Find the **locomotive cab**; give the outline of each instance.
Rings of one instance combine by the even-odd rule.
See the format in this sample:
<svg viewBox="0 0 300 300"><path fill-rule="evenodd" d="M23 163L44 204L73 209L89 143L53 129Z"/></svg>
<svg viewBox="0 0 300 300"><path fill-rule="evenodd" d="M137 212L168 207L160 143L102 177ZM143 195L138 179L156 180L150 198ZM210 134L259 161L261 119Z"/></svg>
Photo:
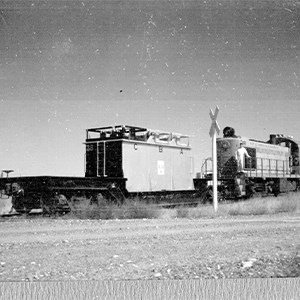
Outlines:
<svg viewBox="0 0 300 300"><path fill-rule="evenodd" d="M239 148L241 143L246 150L250 157L251 158L245 157L241 158L243 159L242 165L244 170L252 170L256 169L256 150L254 147L250 147L246 141L239 137L234 138L230 137L228 138L221 138L217 140L217 158L219 174L220 177L231 177L236 175L240 171L244 171L238 169L238 166L236 154Z"/></svg>
<svg viewBox="0 0 300 300"><path fill-rule="evenodd" d="M231 127L225 127L223 131L223 138L217 138L217 159L219 174L218 174L220 178L231 178L235 177L238 171L244 171L238 168L237 157L237 152L241 144L243 145L250 157L250 159L247 157L243 157L241 165L243 166L242 169L246 169L250 170L256 168L256 151L255 147L252 147L247 144L248 139L240 137L235 135L235 130Z"/></svg>

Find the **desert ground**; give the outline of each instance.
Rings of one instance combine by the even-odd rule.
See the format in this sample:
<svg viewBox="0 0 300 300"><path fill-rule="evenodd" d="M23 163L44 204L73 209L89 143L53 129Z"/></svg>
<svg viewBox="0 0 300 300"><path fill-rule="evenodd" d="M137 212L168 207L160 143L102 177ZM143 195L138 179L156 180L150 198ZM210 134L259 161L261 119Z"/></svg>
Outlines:
<svg viewBox="0 0 300 300"><path fill-rule="evenodd" d="M171 218L169 213L157 219L103 220L87 220L71 219L66 216L57 218L35 216L27 217L2 217L0 227L0 281L53 281L76 280L148 280L214 278L267 278L300 277L300 213L282 213L271 215L218 217L197 219L187 218Z"/></svg>

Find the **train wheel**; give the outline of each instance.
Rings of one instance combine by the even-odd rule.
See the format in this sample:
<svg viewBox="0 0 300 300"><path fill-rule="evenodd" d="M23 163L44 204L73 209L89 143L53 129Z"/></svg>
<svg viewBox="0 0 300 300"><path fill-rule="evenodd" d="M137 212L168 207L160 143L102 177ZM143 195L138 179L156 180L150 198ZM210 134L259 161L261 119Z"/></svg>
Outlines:
<svg viewBox="0 0 300 300"><path fill-rule="evenodd" d="M12 196L12 208L16 211L21 214L26 213L24 214L29 214L32 209L37 209L41 208L40 205L40 196L39 194L31 193L26 194L26 195L20 193Z"/></svg>
<svg viewBox="0 0 300 300"><path fill-rule="evenodd" d="M64 214L70 212L71 210L69 203L69 202L66 197L62 194L57 194L53 195L48 195L44 197L42 202L43 202L42 206L43 210L43 214L46 214L50 216L53 215Z"/></svg>
<svg viewBox="0 0 300 300"><path fill-rule="evenodd" d="M256 193L254 188L253 185L246 185L246 192L245 199L248 199L253 198Z"/></svg>
<svg viewBox="0 0 300 300"><path fill-rule="evenodd" d="M64 214L70 212L71 210L71 208L68 200L66 196L62 194L59 194L55 196L55 200L57 208L57 212L60 214Z"/></svg>
<svg viewBox="0 0 300 300"><path fill-rule="evenodd" d="M90 203L92 205L98 205L96 206L106 205L107 203L107 201L105 197L100 193L94 193L93 195L92 193L90 200L91 198Z"/></svg>
<svg viewBox="0 0 300 300"><path fill-rule="evenodd" d="M212 187L207 187L200 195L200 199L201 203L206 204L207 202L211 203L213 200L213 194Z"/></svg>
<svg viewBox="0 0 300 300"><path fill-rule="evenodd" d="M25 210L24 207L21 202L20 199L19 199L15 196L13 194L12 199L12 210L15 210L17 213L22 214L23 214Z"/></svg>

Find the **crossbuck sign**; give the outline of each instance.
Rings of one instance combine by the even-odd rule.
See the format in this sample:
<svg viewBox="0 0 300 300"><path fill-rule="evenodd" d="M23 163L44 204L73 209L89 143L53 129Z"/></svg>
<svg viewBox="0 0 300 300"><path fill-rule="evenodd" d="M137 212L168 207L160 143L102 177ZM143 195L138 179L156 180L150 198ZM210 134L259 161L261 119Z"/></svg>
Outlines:
<svg viewBox="0 0 300 300"><path fill-rule="evenodd" d="M213 174L213 203L215 212L217 212L218 208L218 200L217 195L218 197L217 188L217 160L216 141L216 134L219 134L220 130L220 128L217 121L218 111L219 113L219 108L217 105L214 114L211 108L210 112L210 116L212 120L212 122L209 133L212 138L212 154Z"/></svg>
<svg viewBox="0 0 300 300"><path fill-rule="evenodd" d="M214 114L211 108L210 112L210 116L212 120L212 122L209 133L212 138L215 133L216 131L218 135L220 131L220 128L217 121L218 111L219 113L219 108L220 107L216 106L215 112Z"/></svg>

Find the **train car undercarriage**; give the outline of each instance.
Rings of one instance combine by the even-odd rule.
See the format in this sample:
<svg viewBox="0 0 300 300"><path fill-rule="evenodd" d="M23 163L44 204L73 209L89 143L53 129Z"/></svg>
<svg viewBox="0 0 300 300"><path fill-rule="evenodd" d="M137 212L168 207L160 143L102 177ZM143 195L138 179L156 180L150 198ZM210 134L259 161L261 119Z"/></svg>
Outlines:
<svg viewBox="0 0 300 300"><path fill-rule="evenodd" d="M42 209L43 213L47 214L60 213L66 213L70 212L72 208L76 207L76 199L81 198L90 199L90 203L96 203L100 197L104 198L113 203L122 203L126 197L125 183L126 179L122 178L107 178L99 180L98 178L65 177L43 176L38 177L0 178L0 187L2 194L12 197L12 209L21 214L28 213L34 209Z"/></svg>
<svg viewBox="0 0 300 300"><path fill-rule="evenodd" d="M249 177L244 173L238 173L235 178L218 178L218 200L221 201L228 200L237 201L243 199L249 199L253 197L262 197L271 195L277 197L281 193L296 192L300 190L300 178L286 178L270 177L266 178L258 177ZM212 202L213 198L212 185L212 180L209 176L208 178L195 178L194 182L195 188L198 190L202 203Z"/></svg>
<svg viewBox="0 0 300 300"><path fill-rule="evenodd" d="M66 214L80 206L80 199L88 200L90 204L94 204L99 205L99 201L121 205L126 199L143 201L147 204L154 204L166 207L173 207L177 205L197 205L201 203L205 204L213 201L212 184L211 177L194 179L195 190L183 191L170 191L130 193L126 190L126 179L122 178L94 178L37 176L39 177L0 178L0 189L2 194L8 196L12 197L12 209L21 214L28 214L31 210L40 209L42 213L47 215L58 214ZM218 201L235 201L257 197L272 195L276 196L280 193L285 193L293 191L298 191L300 188L300 178L264 178L248 177L247 174L239 173L234 179L230 178L218 178Z"/></svg>
<svg viewBox="0 0 300 300"><path fill-rule="evenodd" d="M0 178L0 188L2 195L8 196L12 198L12 210L20 214L28 214L33 210L41 210L43 214L47 215L60 214L66 214L73 210L80 209L82 201L87 201L91 204L98 205L101 203L121 205L126 199L130 201L138 200L148 204L153 204L165 207L173 207L179 205L196 205L199 203L198 194L195 190L184 190L180 191L164 190L157 192L133 192L129 193L126 189L126 178L120 178L64 177L44 176L36 176L38 177Z"/></svg>

